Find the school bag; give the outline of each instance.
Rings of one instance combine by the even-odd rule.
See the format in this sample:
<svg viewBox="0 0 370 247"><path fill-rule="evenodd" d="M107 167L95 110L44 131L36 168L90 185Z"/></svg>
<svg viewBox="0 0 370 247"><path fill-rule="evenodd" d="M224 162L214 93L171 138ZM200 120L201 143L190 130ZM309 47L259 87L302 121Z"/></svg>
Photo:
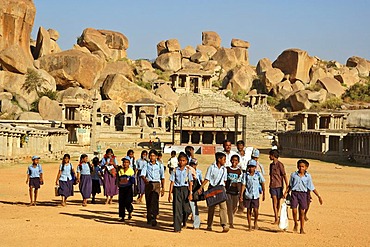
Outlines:
<svg viewBox="0 0 370 247"><path fill-rule="evenodd" d="M279 228L283 230L289 229L288 228L289 223L288 218L288 214L287 210L288 210L286 202L284 201L281 206L279 224Z"/></svg>
<svg viewBox="0 0 370 247"><path fill-rule="evenodd" d="M204 194L206 201L208 207L214 206L227 200L227 195L224 186L220 185L222 179L225 171L225 169L223 169L223 172L219 182L218 182L216 186L209 188Z"/></svg>

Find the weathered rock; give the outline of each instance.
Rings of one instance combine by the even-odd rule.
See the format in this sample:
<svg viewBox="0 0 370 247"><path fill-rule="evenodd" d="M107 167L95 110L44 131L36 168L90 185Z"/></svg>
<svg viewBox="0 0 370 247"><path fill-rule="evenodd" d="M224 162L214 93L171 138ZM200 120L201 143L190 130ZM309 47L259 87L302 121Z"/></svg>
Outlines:
<svg viewBox="0 0 370 247"><path fill-rule="evenodd" d="M181 54L178 52L173 52L171 53L165 53L158 56L155 62L155 65L160 69L164 71L177 71L181 69Z"/></svg>
<svg viewBox="0 0 370 247"><path fill-rule="evenodd" d="M38 108L40 116L45 120L50 120L61 121L62 119L62 107L60 106L58 101L52 100L45 96L43 96L39 101Z"/></svg>
<svg viewBox="0 0 370 247"><path fill-rule="evenodd" d="M62 50L56 42L57 41L55 41L51 39L50 40L50 51L51 55L53 53L57 53L62 51Z"/></svg>
<svg viewBox="0 0 370 247"><path fill-rule="evenodd" d="M57 30L51 29L46 30L48 31L50 38L51 39L55 41L57 41L59 38L59 32Z"/></svg>
<svg viewBox="0 0 370 247"><path fill-rule="evenodd" d="M237 47L233 47L231 48L235 53L235 55L237 59L237 64L244 64L248 65L249 63L249 61L248 50L244 48Z"/></svg>
<svg viewBox="0 0 370 247"><path fill-rule="evenodd" d="M25 59L31 61L33 60L32 55L30 51L30 39L36 13L36 9L33 1L27 0L28 1L10 0L1 0L0 3L0 51L15 45L19 47L23 52L18 51L17 53L21 53L24 54L24 58L19 56L18 59Z"/></svg>
<svg viewBox="0 0 370 247"><path fill-rule="evenodd" d="M160 55L168 52L166 45L166 41L160 41L157 45L157 56L161 56Z"/></svg>
<svg viewBox="0 0 370 247"><path fill-rule="evenodd" d="M202 66L204 71L212 71L212 72L216 70L217 65L217 61L210 60L210 61L205 62L201 63L201 67Z"/></svg>
<svg viewBox="0 0 370 247"><path fill-rule="evenodd" d="M35 71L39 74L43 81L42 86L43 89L49 91L56 91L56 82L53 76L52 76L46 71L42 69L39 69Z"/></svg>
<svg viewBox="0 0 370 247"><path fill-rule="evenodd" d="M328 74L323 68L319 67L316 67L312 68L310 75L310 84L314 84L318 81L317 80L327 77L328 77Z"/></svg>
<svg viewBox="0 0 370 247"><path fill-rule="evenodd" d="M39 113L35 112L23 112L18 115L17 120L43 120Z"/></svg>
<svg viewBox="0 0 370 247"><path fill-rule="evenodd" d="M59 102L63 102L66 99L82 99L87 101L92 99L91 98L89 90L78 87L70 87L66 89L58 92L57 97L57 98Z"/></svg>
<svg viewBox="0 0 370 247"><path fill-rule="evenodd" d="M0 100L10 100L14 97L13 96L11 93L7 92L0 92Z"/></svg>
<svg viewBox="0 0 370 247"><path fill-rule="evenodd" d="M196 53L196 50L191 46L186 46L185 48L181 50L181 54L182 58L189 58L189 60L191 56Z"/></svg>
<svg viewBox="0 0 370 247"><path fill-rule="evenodd" d="M251 96L255 95L259 94L258 93L257 89L252 89L254 90L249 91L247 95Z"/></svg>
<svg viewBox="0 0 370 247"><path fill-rule="evenodd" d="M23 96L18 94L14 94L16 95L13 95L13 98L17 105L24 111L30 111L31 109L31 104L29 104Z"/></svg>
<svg viewBox="0 0 370 247"><path fill-rule="evenodd" d="M220 66L226 71L227 71L235 67L236 67L237 63L237 58L236 58L234 50L233 50L229 48L220 48L211 59L217 61Z"/></svg>
<svg viewBox="0 0 370 247"><path fill-rule="evenodd" d="M228 74L228 78L230 78L226 88L230 90L236 95L238 91L243 90L249 92L253 84L253 81L256 77L256 72L249 66L244 65L244 66L237 67L231 70Z"/></svg>
<svg viewBox="0 0 370 247"><path fill-rule="evenodd" d="M156 70L152 67L151 61L150 63L148 60L140 59L142 60L136 60L134 66L135 66L135 70L137 74L143 73L145 71L152 71Z"/></svg>
<svg viewBox="0 0 370 247"><path fill-rule="evenodd" d="M195 63L190 61L190 60L183 58L182 61L182 69L191 70L202 70L202 68L203 68L201 64Z"/></svg>
<svg viewBox="0 0 370 247"><path fill-rule="evenodd" d="M152 82L158 79L159 75L152 71L145 71L142 76L142 80L145 82Z"/></svg>
<svg viewBox="0 0 370 247"><path fill-rule="evenodd" d="M312 105L309 100L308 98L308 94L311 92L308 90L303 90L293 94L289 97L289 101L293 111L298 111L305 110L309 109Z"/></svg>
<svg viewBox="0 0 370 247"><path fill-rule="evenodd" d="M168 51L169 52L177 52L181 50L181 47L179 41L176 39L170 39L166 41L165 44Z"/></svg>
<svg viewBox="0 0 370 247"><path fill-rule="evenodd" d="M323 102L326 100L327 92L325 89L321 89L320 91L316 92L309 91L308 93L308 97L309 101L314 102L322 103Z"/></svg>
<svg viewBox="0 0 370 247"><path fill-rule="evenodd" d="M33 56L34 54L34 58L37 59L43 56L50 54L51 49L50 38L49 32L44 28L42 27L40 27L38 31L36 43L36 47Z"/></svg>
<svg viewBox="0 0 370 247"><path fill-rule="evenodd" d="M290 49L283 51L273 63L273 67L278 68L285 74L290 74L290 81L293 82L296 80L300 80L304 83L308 83L310 80L309 73L311 68L315 61L315 59L309 56L307 52L299 49Z"/></svg>
<svg viewBox="0 0 370 247"><path fill-rule="evenodd" d="M71 86L81 86L87 89L91 89L99 77L104 65L104 63L96 57L77 50L68 50L62 52L48 55L40 58L40 67L45 70L56 79L57 87L59 89L63 89L67 88Z"/></svg>
<svg viewBox="0 0 370 247"><path fill-rule="evenodd" d="M199 100L196 98L191 94L184 94L180 96L178 100L178 107L176 111L178 112L182 112L199 107Z"/></svg>
<svg viewBox="0 0 370 247"><path fill-rule="evenodd" d="M22 109L18 106L12 103L12 101L7 99L3 99L1 102L1 108L0 115L2 119L16 119L16 116L20 114L22 111Z"/></svg>
<svg viewBox="0 0 370 247"><path fill-rule="evenodd" d="M172 89L171 87L166 84L165 84L161 86L156 90L155 95L159 96L160 97L167 101L172 102L175 104L177 104L179 97Z"/></svg>
<svg viewBox="0 0 370 247"><path fill-rule="evenodd" d="M292 86L289 80L285 80L281 82L277 84L276 83L276 87L277 95L283 96L282 97L285 99L289 98L286 96L290 96L290 95L293 90Z"/></svg>
<svg viewBox="0 0 370 247"><path fill-rule="evenodd" d="M203 52L197 52L191 56L190 60L193 62L198 63L205 62L209 60L209 58L207 54Z"/></svg>
<svg viewBox="0 0 370 247"><path fill-rule="evenodd" d="M81 46L86 47L91 51L89 52L101 51L104 55L107 61L111 60L116 61L127 56L125 51L129 47L129 43L127 37L121 33L113 31L107 30L98 30L91 28L86 28L83 32L77 43Z"/></svg>
<svg viewBox="0 0 370 247"><path fill-rule="evenodd" d="M357 76L355 76L350 73L345 73L338 75L334 76L334 78L340 82L342 84L346 85L346 87L350 87L354 85L355 83L359 82L360 78Z"/></svg>
<svg viewBox="0 0 370 247"><path fill-rule="evenodd" d="M107 113L111 113L115 115L122 113L122 109L112 100L104 100L101 102L100 111L100 112Z"/></svg>
<svg viewBox="0 0 370 247"><path fill-rule="evenodd" d="M76 44L74 44L72 48L73 50L77 50L83 52L87 54L90 54L91 56L91 52L85 47L82 47Z"/></svg>
<svg viewBox="0 0 370 247"><path fill-rule="evenodd" d="M118 74L118 73L123 75L131 81L134 81L135 77L133 69L126 61L116 61L114 62L108 62L100 74L100 76L97 82L96 83L96 88L100 88L102 84L106 77L110 74Z"/></svg>
<svg viewBox="0 0 370 247"><path fill-rule="evenodd" d="M157 102L162 103L168 106L167 102L158 96L157 96L145 89L130 81L124 76L119 74L109 75L104 82L102 88L102 94L103 100L109 99L114 101L120 108L125 109L126 105L126 102L135 102L139 100L146 99ZM170 112L174 110L169 107L166 107L166 111Z"/></svg>
<svg viewBox="0 0 370 247"><path fill-rule="evenodd" d="M266 87L267 92L269 92L276 87L276 85L282 81L284 77L284 75L280 69L276 68L269 68L271 69L267 69L263 75L262 80L263 85Z"/></svg>
<svg viewBox="0 0 370 247"><path fill-rule="evenodd" d="M217 49L221 47L221 39L219 35L216 32L212 31L204 31L206 32L202 32L202 45L207 45L215 47Z"/></svg>
<svg viewBox="0 0 370 247"><path fill-rule="evenodd" d="M370 110L349 110L351 111L346 111L350 113L347 119L347 126L353 128L365 128L370 129Z"/></svg>
<svg viewBox="0 0 370 247"><path fill-rule="evenodd" d="M291 84L292 86L293 91L300 91L305 89L305 86L301 81L297 80L295 82Z"/></svg>
<svg viewBox="0 0 370 247"><path fill-rule="evenodd" d="M370 68L368 66L367 60L363 58L357 56L353 56L347 59L346 66L351 67L357 68L359 76L363 76L364 77L369 76L369 72Z"/></svg>
<svg viewBox="0 0 370 247"><path fill-rule="evenodd" d="M231 40L231 46L234 47L246 48L247 50L250 47L250 43L247 41L246 41L239 39L235 39L235 38Z"/></svg>
<svg viewBox="0 0 370 247"><path fill-rule="evenodd" d="M319 79L318 81L322 86L324 88L330 93L335 95L336 97L340 97L345 91L344 87L341 85L339 81L334 78L328 77L324 77L326 78Z"/></svg>
<svg viewBox="0 0 370 247"><path fill-rule="evenodd" d="M258 75L262 75L269 69L273 68L272 65L272 63L270 59L266 58L263 58L259 60L257 64L256 70Z"/></svg>
<svg viewBox="0 0 370 247"><path fill-rule="evenodd" d="M196 51L199 52L201 52L207 54L207 55L210 59L217 51L217 49L215 47L207 45L199 45L196 47Z"/></svg>
<svg viewBox="0 0 370 247"><path fill-rule="evenodd" d="M9 46L0 52L0 65L2 66L3 70L6 70L11 72L24 74L26 73L28 68L32 68L33 66L33 62L19 45L11 45L13 46Z"/></svg>
<svg viewBox="0 0 370 247"><path fill-rule="evenodd" d="M17 95L22 95L29 105L31 105L38 97L35 91L31 91L30 93L27 93L24 87L26 77L25 75L17 74L6 71L0 71L0 88L2 88L6 91L11 93L14 95L19 94Z"/></svg>

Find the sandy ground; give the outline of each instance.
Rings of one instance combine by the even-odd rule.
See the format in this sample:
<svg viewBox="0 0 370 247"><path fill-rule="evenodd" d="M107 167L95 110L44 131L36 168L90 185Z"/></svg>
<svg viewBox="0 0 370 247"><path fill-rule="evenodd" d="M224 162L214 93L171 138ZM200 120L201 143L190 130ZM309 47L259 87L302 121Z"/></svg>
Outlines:
<svg viewBox="0 0 370 247"><path fill-rule="evenodd" d="M271 201L269 196L261 203L259 225L261 230L246 232L246 215L236 214L235 229L231 229L229 233L220 233L219 218L215 217L213 232L204 231L206 227L207 209L203 201L200 205L202 225L198 232L188 228L180 233L174 233L170 225L172 221L172 206L167 201L167 191L160 201L160 208L159 225L154 228L147 225L143 216L145 209L144 204L135 204L133 219L125 224L118 222L118 204L105 205L103 195L98 195L99 203L94 205L90 204L85 208L81 206L81 197L75 185L75 196L69 200L67 207L58 206L60 198L54 197L54 184L59 162L42 162L44 171L45 183L39 191L38 206L29 208L28 186L25 184L27 163L0 164L0 246L22 246L26 245L43 246L107 246L227 246L245 246L249 245L258 246L369 246L370 240L368 228L370 221L370 169L364 168L344 166L336 164L310 160L310 166L309 170L313 177L315 186L323 197L324 204L320 206L315 196L308 216L309 220L306 224L306 235L292 234L293 220L289 222L289 231L283 233L275 226L271 224L273 219ZM213 159L213 155L198 156L200 167L204 172ZM294 172L296 159L286 158L281 158L288 173ZM267 155L263 154L260 160L267 170L269 162ZM164 160L168 160L168 155L164 155ZM168 192L168 180L165 188ZM139 156L138 150L135 157Z"/></svg>

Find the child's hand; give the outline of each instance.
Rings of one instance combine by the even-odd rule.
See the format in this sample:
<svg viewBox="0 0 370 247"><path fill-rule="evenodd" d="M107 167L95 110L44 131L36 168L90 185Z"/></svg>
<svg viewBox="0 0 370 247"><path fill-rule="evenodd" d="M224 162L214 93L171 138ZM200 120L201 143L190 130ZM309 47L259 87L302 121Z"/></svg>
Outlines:
<svg viewBox="0 0 370 247"><path fill-rule="evenodd" d="M164 188L162 188L161 191L161 197L163 197L165 192Z"/></svg>
<svg viewBox="0 0 370 247"><path fill-rule="evenodd" d="M239 198L240 203L241 202L243 202L243 197L241 195Z"/></svg>
<svg viewBox="0 0 370 247"><path fill-rule="evenodd" d="M28 184L28 178L26 181L26 184Z"/></svg>
<svg viewBox="0 0 370 247"><path fill-rule="evenodd" d="M58 187L59 183L58 180L57 182L56 180L55 185L57 185Z"/></svg>
<svg viewBox="0 0 370 247"><path fill-rule="evenodd" d="M262 197L262 201L265 201L265 193L263 193Z"/></svg>
<svg viewBox="0 0 370 247"><path fill-rule="evenodd" d="M323 200L322 200L321 196L318 196L319 202L321 206L323 204Z"/></svg>
<svg viewBox="0 0 370 247"><path fill-rule="evenodd" d="M193 200L193 196L191 192L188 197L189 201L192 201Z"/></svg>
<svg viewBox="0 0 370 247"><path fill-rule="evenodd" d="M172 201L172 197L171 194L173 193L170 193L168 197L168 202L171 202Z"/></svg>

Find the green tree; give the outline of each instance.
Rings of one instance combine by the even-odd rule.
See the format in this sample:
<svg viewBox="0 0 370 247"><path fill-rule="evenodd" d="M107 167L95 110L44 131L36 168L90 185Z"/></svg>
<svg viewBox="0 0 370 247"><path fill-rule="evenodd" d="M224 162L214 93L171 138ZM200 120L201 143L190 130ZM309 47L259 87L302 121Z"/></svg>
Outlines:
<svg viewBox="0 0 370 247"><path fill-rule="evenodd" d="M44 82L46 81L36 70L32 69L29 68L27 71L26 78L24 84L22 85L22 89L24 89L28 94L34 91L36 92L39 97L41 97L40 95L46 90L43 85Z"/></svg>

